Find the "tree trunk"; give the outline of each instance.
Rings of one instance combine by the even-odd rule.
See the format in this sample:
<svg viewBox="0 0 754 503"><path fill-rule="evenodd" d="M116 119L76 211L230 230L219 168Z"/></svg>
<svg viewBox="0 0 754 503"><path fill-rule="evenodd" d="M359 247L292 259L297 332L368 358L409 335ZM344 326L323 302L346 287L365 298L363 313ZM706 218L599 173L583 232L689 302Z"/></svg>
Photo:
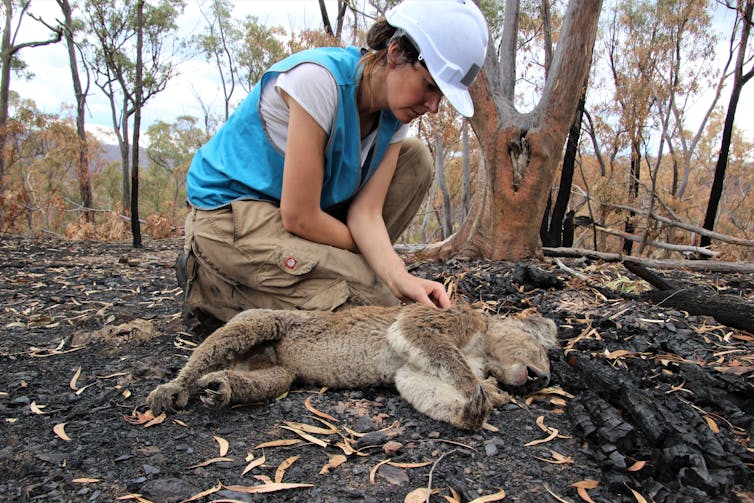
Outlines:
<svg viewBox="0 0 754 503"><path fill-rule="evenodd" d="M4 0L5 20L2 36L2 42L0 48L0 164L0 231L4 230L5 186L6 156L5 152L6 148L8 111L9 105L9 93L11 70L12 53L11 37L12 5L11 0Z"/></svg>
<svg viewBox="0 0 754 503"><path fill-rule="evenodd" d="M471 189L470 154L469 135L469 121L464 119L461 130L462 134L462 185L461 208L461 223L468 217Z"/></svg>
<svg viewBox="0 0 754 503"><path fill-rule="evenodd" d="M561 174L559 188L555 203L545 216L543 223L544 231L541 236L543 246L552 247L559 247L563 243L564 225L564 220L568 207L581 131L581 124L585 102L586 88L585 84L578 106L576 115L569 131Z"/></svg>
<svg viewBox="0 0 754 503"><path fill-rule="evenodd" d="M718 158L703 227L708 230L714 230L718 211L724 188L724 183L736 110L742 88L754 74L754 68L742 76L746 49L751 28L752 18L752 12L754 8L754 2L743 0L738 3L745 1L746 7L739 6L740 11L738 15L742 17L742 27L741 38L734 73L733 87L725 119L720 151ZM711 245L711 239L707 236L702 236L699 246L704 247Z"/></svg>
<svg viewBox="0 0 754 503"><path fill-rule="evenodd" d="M438 185L440 192L443 204L442 233L443 240L453 233L453 216L452 207L445 178L444 146L442 136L440 130L436 129L434 134L435 156L435 161Z"/></svg>
<svg viewBox="0 0 754 503"><path fill-rule="evenodd" d="M91 180L89 172L89 164L88 147L85 126L85 115L86 99L88 91L83 90L79 73L76 52L76 45L74 41L72 11L69 0L58 0L58 4L63 12L64 16L65 37L68 53L72 80L76 102L76 127L79 140L79 149L77 163L77 176L79 184L79 192L86 222L94 222L94 214L91 209L93 200Z"/></svg>
<svg viewBox="0 0 754 503"><path fill-rule="evenodd" d="M144 0L138 0L137 6L136 17L137 24L136 27L137 41L136 50L136 64L134 98L134 116L131 171L131 225L134 248L141 248L142 242L140 228L138 204L139 198L139 141L140 131L141 111L143 104L143 58L142 54L143 48L143 35L144 21L143 16L144 4Z"/></svg>
<svg viewBox="0 0 754 503"><path fill-rule="evenodd" d="M634 201L637 199L640 185L641 163L641 144L637 137L632 142L632 150L630 166L629 193L629 200ZM634 221L635 213L631 210L625 222L625 232L628 234L633 234L635 230L635 225ZM623 246L623 253L627 255L631 255L633 243L634 242L625 238Z"/></svg>
<svg viewBox="0 0 754 503"><path fill-rule="evenodd" d="M446 241L431 245L424 251L429 257L444 258L458 255L493 260L516 260L542 256L539 232L550 187L553 183L569 127L573 121L584 82L588 74L601 6L601 0L571 1L568 6L553 61L540 102L532 111L524 115L517 112L513 106L515 74L511 61L515 60L518 2L507 0L500 56L504 62L497 61L497 48L490 46L483 71L470 88L475 106L475 114L471 121L483 151L487 177L486 182L475 192L468 217L458 231Z"/></svg>
<svg viewBox="0 0 754 503"><path fill-rule="evenodd" d="M122 191L122 198L121 203L123 208L123 212L127 214L130 212L131 190L130 171L130 159L129 155L131 146L130 147L128 121L130 116L128 99L124 92L123 102L121 116L121 125L120 130L116 130L116 134L118 135L121 159ZM111 106L114 119L117 114L114 102L115 97L110 95ZM117 124L116 119L113 124Z"/></svg>

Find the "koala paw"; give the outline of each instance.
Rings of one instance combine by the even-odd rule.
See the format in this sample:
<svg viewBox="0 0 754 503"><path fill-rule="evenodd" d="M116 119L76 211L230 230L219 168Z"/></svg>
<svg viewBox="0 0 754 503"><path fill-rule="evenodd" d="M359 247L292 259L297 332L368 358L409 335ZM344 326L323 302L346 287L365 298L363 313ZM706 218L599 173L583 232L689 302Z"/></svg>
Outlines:
<svg viewBox="0 0 754 503"><path fill-rule="evenodd" d="M189 394L187 387L173 381L159 386L152 391L147 397L146 402L152 412L157 416L164 411L173 411L184 408L188 402Z"/></svg>
<svg viewBox="0 0 754 503"><path fill-rule="evenodd" d="M497 381L494 377L490 377L480 382L493 408L495 408L511 401L510 396L508 393L498 388Z"/></svg>
<svg viewBox="0 0 754 503"><path fill-rule="evenodd" d="M197 382L200 392L200 398L202 402L207 408L214 409L222 408L229 404L231 400L231 388L230 383L225 372L220 371L208 374L204 376Z"/></svg>
<svg viewBox="0 0 754 503"><path fill-rule="evenodd" d="M467 402L463 410L461 420L461 427L468 429L479 429L483 424L492 409L492 403L487 395L484 384L480 383L473 394Z"/></svg>

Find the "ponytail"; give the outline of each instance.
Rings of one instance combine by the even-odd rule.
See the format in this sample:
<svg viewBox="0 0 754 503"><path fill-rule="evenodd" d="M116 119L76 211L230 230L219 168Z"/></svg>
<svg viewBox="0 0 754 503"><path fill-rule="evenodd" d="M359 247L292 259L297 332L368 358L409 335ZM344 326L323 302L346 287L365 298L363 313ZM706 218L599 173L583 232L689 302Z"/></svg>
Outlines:
<svg viewBox="0 0 754 503"><path fill-rule="evenodd" d="M397 40L406 62L412 64L419 61L419 52L415 45L405 33L403 30L400 30L389 24L384 17L379 19L372 25L367 34L366 41L369 51L361 57L360 64L363 69L363 78L369 78L376 67L385 63L387 59L388 49L392 40Z"/></svg>

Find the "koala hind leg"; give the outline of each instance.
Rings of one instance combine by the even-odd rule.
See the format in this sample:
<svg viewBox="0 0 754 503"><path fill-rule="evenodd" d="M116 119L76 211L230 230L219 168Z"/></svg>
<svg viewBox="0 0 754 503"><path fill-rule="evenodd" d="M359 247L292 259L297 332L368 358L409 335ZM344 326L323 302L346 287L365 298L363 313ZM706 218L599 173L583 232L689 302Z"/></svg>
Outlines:
<svg viewBox="0 0 754 503"><path fill-rule="evenodd" d="M232 363L250 352L259 345L279 338L284 329L274 311L260 310L249 310L238 315L213 333L198 347L194 351L186 364L174 381L179 382L193 391L197 380L206 373L223 368L229 368Z"/></svg>
<svg viewBox="0 0 754 503"><path fill-rule="evenodd" d="M220 408L232 403L247 403L260 402L280 396L289 389L295 376L282 366L273 366L267 368L251 370L223 370L210 373L203 376L197 381L201 401L207 408Z"/></svg>
<svg viewBox="0 0 754 503"><path fill-rule="evenodd" d="M481 427L493 407L482 385L478 384L471 394L467 394L460 391L452 384L405 364L395 373L395 386L403 398L419 411L437 420L441 420L463 429L477 429Z"/></svg>
<svg viewBox="0 0 754 503"><path fill-rule="evenodd" d="M279 339L285 330L285 325L275 311L263 310L249 310L241 313L213 333L195 349L188 361L175 379L154 389L146 399L146 403L154 413L158 414L165 410L173 410L186 407L189 395L195 393L197 380L207 373L229 367L233 362L250 353L264 343Z"/></svg>

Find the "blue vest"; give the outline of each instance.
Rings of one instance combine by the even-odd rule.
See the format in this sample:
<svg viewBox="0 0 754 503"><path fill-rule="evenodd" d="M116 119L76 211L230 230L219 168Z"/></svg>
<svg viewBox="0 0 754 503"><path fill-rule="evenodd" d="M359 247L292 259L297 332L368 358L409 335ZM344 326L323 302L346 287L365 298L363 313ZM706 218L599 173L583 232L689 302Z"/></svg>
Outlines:
<svg viewBox="0 0 754 503"><path fill-rule="evenodd" d="M284 154L276 149L265 132L259 111L261 89L272 75L287 71L304 62L317 63L330 71L338 86L338 107L335 121L326 144L323 186L321 190L321 209L327 209L351 199L372 175L379 164L395 132L400 128L401 124L389 110L381 111L375 147L362 171L360 163L361 138L356 96L360 68L358 64L361 52L357 47L344 48L322 48L307 50L293 55L273 65L263 76L250 93L213 137L195 153L187 175L187 195L192 206L201 209L214 209L240 199L264 200L279 204L282 187Z"/></svg>

